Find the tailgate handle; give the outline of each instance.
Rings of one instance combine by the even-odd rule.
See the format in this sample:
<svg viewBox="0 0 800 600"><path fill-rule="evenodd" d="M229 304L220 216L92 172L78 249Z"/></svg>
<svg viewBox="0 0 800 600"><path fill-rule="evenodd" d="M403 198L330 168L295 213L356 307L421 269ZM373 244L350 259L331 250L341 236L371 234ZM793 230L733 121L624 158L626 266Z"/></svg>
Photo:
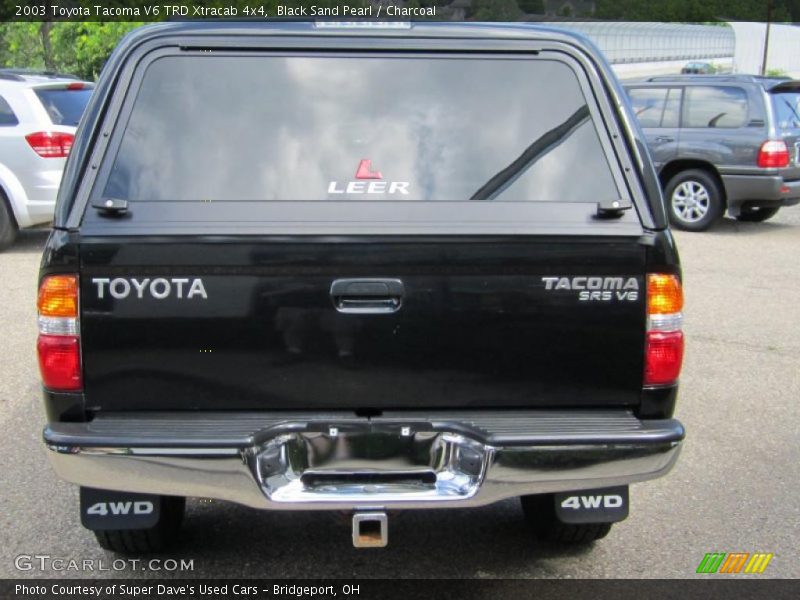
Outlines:
<svg viewBox="0 0 800 600"><path fill-rule="evenodd" d="M336 310L343 313L366 314L379 314L395 312L400 309L404 292L404 286L401 280L395 279L339 279L332 282L330 293Z"/></svg>

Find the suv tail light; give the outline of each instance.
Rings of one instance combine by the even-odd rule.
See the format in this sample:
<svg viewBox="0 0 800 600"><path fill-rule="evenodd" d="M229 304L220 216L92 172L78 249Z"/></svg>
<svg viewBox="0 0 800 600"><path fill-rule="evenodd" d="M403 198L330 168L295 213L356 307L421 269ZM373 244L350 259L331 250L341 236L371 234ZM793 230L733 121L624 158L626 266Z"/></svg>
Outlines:
<svg viewBox="0 0 800 600"><path fill-rule="evenodd" d="M74 141L74 135L68 133L58 132L37 132L27 135L25 138L33 150L40 156L46 158L63 158L67 157Z"/></svg>
<svg viewBox="0 0 800 600"><path fill-rule="evenodd" d="M763 168L783 168L789 166L790 162L790 157L789 150L785 142L781 140L768 140L762 144L758 154L757 165Z"/></svg>
<svg viewBox="0 0 800 600"><path fill-rule="evenodd" d="M78 391L82 389L82 378L80 354L80 345L78 279L77 275L52 275L44 278L40 283L37 303L38 313L38 330L37 351L41 375L45 388L55 391Z"/></svg>
<svg viewBox="0 0 800 600"><path fill-rule="evenodd" d="M647 325L645 353L644 386L670 385L677 381L681 369L684 346L684 337L682 331L682 319L683 297L682 286L677 276L668 274L649 274L647 282Z"/></svg>

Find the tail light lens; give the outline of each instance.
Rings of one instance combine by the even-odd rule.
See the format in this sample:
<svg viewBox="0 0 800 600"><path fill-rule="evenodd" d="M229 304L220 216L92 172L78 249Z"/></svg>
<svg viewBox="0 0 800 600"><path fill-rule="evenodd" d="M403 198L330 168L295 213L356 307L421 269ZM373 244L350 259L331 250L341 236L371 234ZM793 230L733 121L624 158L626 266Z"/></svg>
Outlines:
<svg viewBox="0 0 800 600"><path fill-rule="evenodd" d="M45 335L40 334L37 343L37 347L40 369L44 386L50 390L59 391L79 391L82 387L79 345L79 338L75 336Z"/></svg>
<svg viewBox="0 0 800 600"><path fill-rule="evenodd" d="M783 168L789 166L790 162L790 155L789 150L785 142L781 140L768 140L762 144L758 154L757 165L763 168Z"/></svg>
<svg viewBox="0 0 800 600"><path fill-rule="evenodd" d="M675 383L679 376L682 364L684 344L682 331L664 332L648 331L647 340L644 385L667 385Z"/></svg>
<svg viewBox="0 0 800 600"><path fill-rule="evenodd" d="M78 313L78 300L77 277L73 275L56 275L44 278L40 284L37 302L37 307L40 317L60 317L77 319Z"/></svg>
<svg viewBox="0 0 800 600"><path fill-rule="evenodd" d="M44 158L63 158L67 157L74 141L74 135L68 133L58 132L37 132L27 135L25 138L33 150L40 156Z"/></svg>
<svg viewBox="0 0 800 600"><path fill-rule="evenodd" d="M39 336L37 343L37 350L41 375L45 387L54 391L78 391L82 389L82 375L80 355L80 346L78 276L74 275L55 275L45 277L40 284L37 303Z"/></svg>
<svg viewBox="0 0 800 600"><path fill-rule="evenodd" d="M647 285L647 325L645 355L644 385L649 386L674 384L678 379L682 364L684 345L682 326L683 293L681 284L677 276L668 274L649 274Z"/></svg>

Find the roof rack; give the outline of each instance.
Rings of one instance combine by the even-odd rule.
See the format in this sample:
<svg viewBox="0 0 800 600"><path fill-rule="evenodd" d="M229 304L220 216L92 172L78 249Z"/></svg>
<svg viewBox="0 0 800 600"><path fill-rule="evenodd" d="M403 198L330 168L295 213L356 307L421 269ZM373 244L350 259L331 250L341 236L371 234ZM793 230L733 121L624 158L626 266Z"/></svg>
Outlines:
<svg viewBox="0 0 800 600"><path fill-rule="evenodd" d="M646 79L647 82L694 81L706 81L723 82L727 81L734 82L744 82L765 84L776 83L784 81L790 81L792 78L783 76L776 77L742 74L677 74L675 75L663 75L650 77Z"/></svg>
<svg viewBox="0 0 800 600"><path fill-rule="evenodd" d="M52 71L31 69L9 68L4 68L0 70L0 79L14 81L27 81L29 77L34 77L56 79L63 79L80 80L80 78L72 74L62 73Z"/></svg>

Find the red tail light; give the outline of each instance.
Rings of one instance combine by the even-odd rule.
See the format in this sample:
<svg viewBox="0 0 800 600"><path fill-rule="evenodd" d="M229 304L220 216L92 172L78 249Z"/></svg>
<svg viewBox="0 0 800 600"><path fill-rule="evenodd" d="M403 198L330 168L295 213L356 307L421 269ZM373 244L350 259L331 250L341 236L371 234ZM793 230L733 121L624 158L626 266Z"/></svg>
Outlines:
<svg viewBox="0 0 800 600"><path fill-rule="evenodd" d="M74 141L74 137L72 134L59 132L36 132L26 136L27 141L33 150L40 156L46 158L63 158L67 157Z"/></svg>
<svg viewBox="0 0 800 600"><path fill-rule="evenodd" d="M80 345L78 336L46 335L39 335L37 347L40 369L44 386L50 390L65 391L79 391L82 387L82 381L80 359Z"/></svg>
<svg viewBox="0 0 800 600"><path fill-rule="evenodd" d="M82 389L82 378L80 349L78 276L74 275L52 275L44 278L40 284L37 304L39 333L37 348L40 370L44 385L47 389L55 391L78 391Z"/></svg>
<svg viewBox="0 0 800 600"><path fill-rule="evenodd" d="M647 313L648 323L646 335L644 381L644 386L667 385L675 383L679 376L682 364L684 344L684 337L681 330L682 324L683 292L678 276L666 274L649 274L647 285Z"/></svg>
<svg viewBox="0 0 800 600"><path fill-rule="evenodd" d="M678 379L682 364L684 344L683 334L681 331L665 332L650 331L647 333L644 385L665 385L673 383Z"/></svg>
<svg viewBox="0 0 800 600"><path fill-rule="evenodd" d="M787 167L790 163L790 157L789 150L785 142L781 140L768 140L761 145L757 160L757 166L764 168L782 168Z"/></svg>

